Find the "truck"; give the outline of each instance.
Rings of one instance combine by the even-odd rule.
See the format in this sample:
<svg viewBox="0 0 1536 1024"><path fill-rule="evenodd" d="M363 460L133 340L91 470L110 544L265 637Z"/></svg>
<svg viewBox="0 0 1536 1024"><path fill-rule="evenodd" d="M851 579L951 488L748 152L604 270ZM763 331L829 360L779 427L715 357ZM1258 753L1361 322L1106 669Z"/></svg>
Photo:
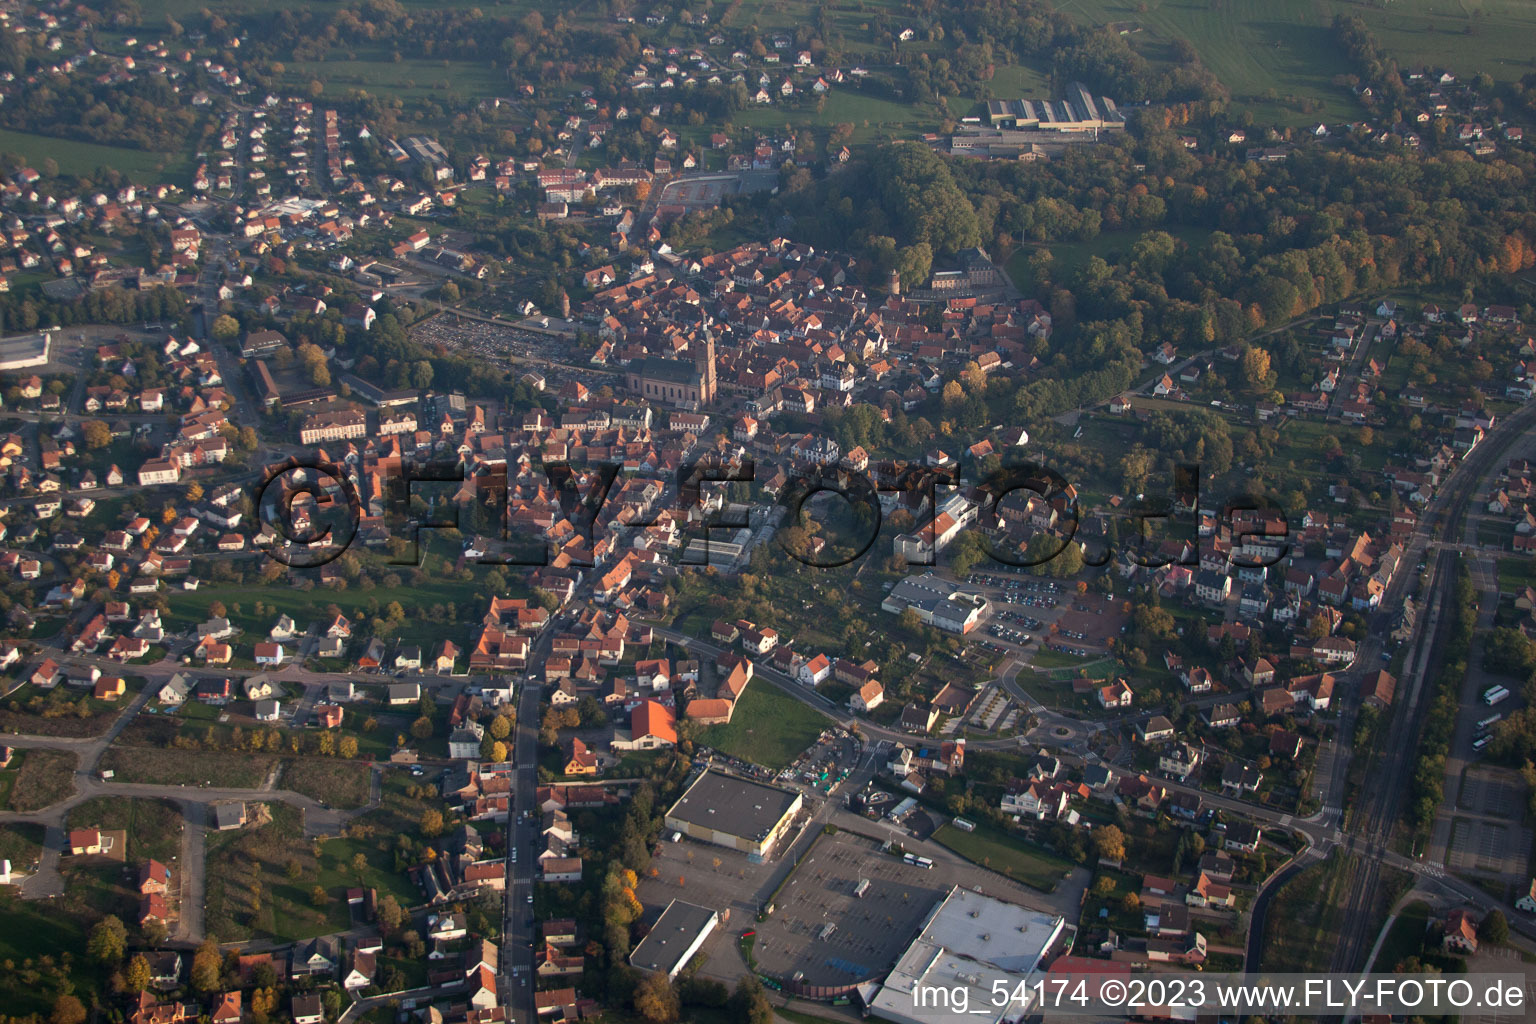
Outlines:
<svg viewBox="0 0 1536 1024"><path fill-rule="evenodd" d="M973 832L976 827L975 823L961 817L956 817L951 821L954 827L966 832Z"/></svg>
<svg viewBox="0 0 1536 1024"><path fill-rule="evenodd" d="M1506 688L1500 685L1495 685L1484 692L1482 698L1485 703L1490 706L1496 705L1510 696L1510 691Z"/></svg>

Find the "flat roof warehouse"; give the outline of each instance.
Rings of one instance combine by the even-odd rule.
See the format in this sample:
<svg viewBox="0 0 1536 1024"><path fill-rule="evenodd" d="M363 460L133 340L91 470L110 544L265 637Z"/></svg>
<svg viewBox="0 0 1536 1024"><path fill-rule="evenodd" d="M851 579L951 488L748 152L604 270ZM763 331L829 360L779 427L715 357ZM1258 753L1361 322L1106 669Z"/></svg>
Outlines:
<svg viewBox="0 0 1536 1024"><path fill-rule="evenodd" d="M640 970L664 973L673 978L685 966L715 928L720 916L715 910L675 899L666 908L649 933L630 955L630 964Z"/></svg>
<svg viewBox="0 0 1536 1024"><path fill-rule="evenodd" d="M51 334L44 332L0 338L0 370L11 370L44 365L50 360Z"/></svg>
<svg viewBox="0 0 1536 1024"><path fill-rule="evenodd" d="M802 795L758 782L708 770L695 780L666 814L666 827L680 831L695 839L742 850L755 858L767 857L792 818L802 805Z"/></svg>

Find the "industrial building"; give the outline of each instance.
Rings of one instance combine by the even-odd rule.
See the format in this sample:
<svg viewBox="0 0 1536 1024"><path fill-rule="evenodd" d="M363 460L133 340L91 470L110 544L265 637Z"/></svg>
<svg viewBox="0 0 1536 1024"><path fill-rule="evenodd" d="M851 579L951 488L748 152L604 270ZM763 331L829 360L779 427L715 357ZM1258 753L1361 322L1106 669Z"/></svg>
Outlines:
<svg viewBox="0 0 1536 1024"><path fill-rule="evenodd" d="M1030 984L1049 954L1060 951L1066 925L1062 917L1037 912L956 886L936 905L877 993L866 1001L871 1013L897 1024L1009 1024L1032 1012ZM998 981L1009 994L1022 993L1024 998L998 1005ZM946 999L934 1003L928 995L942 989Z"/></svg>
<svg viewBox="0 0 1536 1024"><path fill-rule="evenodd" d="M47 331L9 337L0 339L0 370L14 370L44 365L50 360L51 336Z"/></svg>
<svg viewBox="0 0 1536 1024"><path fill-rule="evenodd" d="M1008 127L1048 132L1083 132L1092 133L1105 130L1122 130L1125 126L1125 118L1111 98L1100 96L1095 99L1084 84L1075 82L1068 86L1068 98L1055 100L988 100L988 120L993 127Z"/></svg>
<svg viewBox="0 0 1536 1024"><path fill-rule="evenodd" d="M630 954L630 964L638 970L664 974L673 979L690 961L721 920L720 913L712 909L675 899L667 907L646 936Z"/></svg>
<svg viewBox="0 0 1536 1024"><path fill-rule="evenodd" d="M897 584L882 602L882 609L893 614L900 614L911 607L923 623L953 633L968 633L992 610L989 601L982 595L962 590L959 586L932 573L927 573L920 576L910 577Z"/></svg>
<svg viewBox="0 0 1536 1024"><path fill-rule="evenodd" d="M753 862L760 862L770 856L776 843L787 831L803 800L800 794L758 782L710 770L698 776L666 814L665 826L691 838L745 852Z"/></svg>

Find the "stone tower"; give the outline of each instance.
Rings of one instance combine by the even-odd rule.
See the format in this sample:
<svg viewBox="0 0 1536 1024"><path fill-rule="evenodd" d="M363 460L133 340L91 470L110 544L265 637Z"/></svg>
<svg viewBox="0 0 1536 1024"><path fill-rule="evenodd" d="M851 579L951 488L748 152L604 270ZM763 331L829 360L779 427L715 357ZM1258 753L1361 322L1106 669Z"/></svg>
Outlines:
<svg viewBox="0 0 1536 1024"><path fill-rule="evenodd" d="M704 342L702 351L696 359L696 370L698 374L700 403L701 407L713 405L716 395L716 363L715 340L712 332L707 326L704 330Z"/></svg>
<svg viewBox="0 0 1536 1024"><path fill-rule="evenodd" d="M888 278L888 292L891 297L899 297L901 293L901 288L900 275L896 269L892 269L889 273Z"/></svg>

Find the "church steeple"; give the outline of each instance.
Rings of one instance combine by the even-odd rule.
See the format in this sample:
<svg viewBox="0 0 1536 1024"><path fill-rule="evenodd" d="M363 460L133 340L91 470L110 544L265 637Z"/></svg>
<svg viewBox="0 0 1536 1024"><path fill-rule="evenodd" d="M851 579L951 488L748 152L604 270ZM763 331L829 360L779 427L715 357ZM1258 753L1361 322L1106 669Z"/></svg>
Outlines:
<svg viewBox="0 0 1536 1024"><path fill-rule="evenodd" d="M702 351L696 359L695 364L699 379L700 406L708 406L713 404L716 394L716 364L715 343L712 331L706 326L704 330L704 343Z"/></svg>

